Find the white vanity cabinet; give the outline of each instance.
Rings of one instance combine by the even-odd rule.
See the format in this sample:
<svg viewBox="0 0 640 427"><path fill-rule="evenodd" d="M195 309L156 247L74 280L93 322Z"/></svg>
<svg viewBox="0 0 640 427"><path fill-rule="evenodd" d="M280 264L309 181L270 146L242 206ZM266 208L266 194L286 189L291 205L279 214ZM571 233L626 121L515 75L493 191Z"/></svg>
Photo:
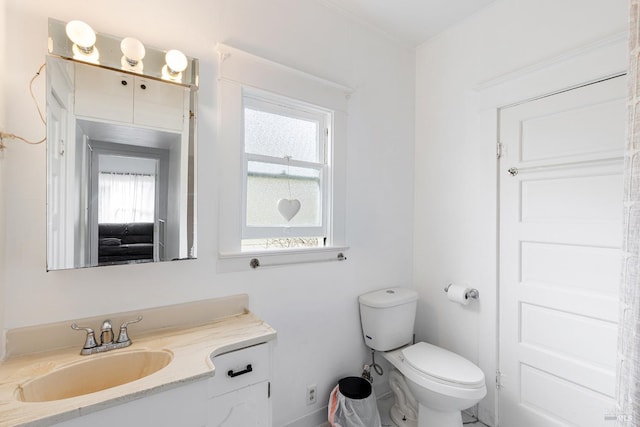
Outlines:
<svg viewBox="0 0 640 427"><path fill-rule="evenodd" d="M216 370L213 377L199 380L157 393L143 395L138 399L95 411L64 422L53 424L53 427L112 427L116 425L126 426L187 427L271 427L271 401L270 397L271 349L268 342L217 355L211 358Z"/></svg>
<svg viewBox="0 0 640 427"><path fill-rule="evenodd" d="M208 399L207 403L208 421L207 427L271 427L271 402L270 398L271 352L269 344L265 343L219 355L212 358L216 371L214 377L208 380Z"/></svg>
<svg viewBox="0 0 640 427"><path fill-rule="evenodd" d="M185 103L188 88L178 85L125 73L120 73L94 66L75 63L75 112L77 116L144 126L159 129L171 130L182 132L188 107Z"/></svg>
<svg viewBox="0 0 640 427"><path fill-rule="evenodd" d="M52 425L54 427L112 427L116 426L193 427L207 427L206 394L207 380L198 380L175 388L141 397L141 398L83 415L70 420Z"/></svg>

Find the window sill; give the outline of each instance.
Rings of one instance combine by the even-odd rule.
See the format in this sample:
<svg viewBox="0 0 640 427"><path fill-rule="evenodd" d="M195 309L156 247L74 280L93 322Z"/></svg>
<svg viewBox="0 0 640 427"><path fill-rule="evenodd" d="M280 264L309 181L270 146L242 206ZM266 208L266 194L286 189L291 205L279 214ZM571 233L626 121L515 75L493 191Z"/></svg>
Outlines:
<svg viewBox="0 0 640 427"><path fill-rule="evenodd" d="M292 249L230 253L219 253L218 272L232 272L252 270L260 270L266 268L284 267L292 265L338 261L343 261L348 258L344 255L349 248L348 246L333 246L329 247L304 249Z"/></svg>

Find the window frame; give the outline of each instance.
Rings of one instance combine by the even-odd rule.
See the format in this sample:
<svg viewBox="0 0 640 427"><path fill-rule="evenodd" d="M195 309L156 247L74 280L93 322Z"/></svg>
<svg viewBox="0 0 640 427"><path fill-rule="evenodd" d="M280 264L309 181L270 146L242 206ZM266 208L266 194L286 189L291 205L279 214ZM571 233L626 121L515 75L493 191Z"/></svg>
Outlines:
<svg viewBox="0 0 640 427"><path fill-rule="evenodd" d="M266 266L279 266L342 259L349 248L346 243L347 169L348 109L353 90L343 85L218 42L216 49L219 55L217 87L218 93L218 113L217 142L215 146L215 166L218 172L217 249L218 256L217 267L218 272L231 272L252 270L252 260L260 259L260 269ZM332 123L328 137L330 141L326 156L332 168L330 175L331 198L326 205L328 216L326 246L270 249L248 249L242 252L242 200L244 168L243 115L243 94L246 90L259 95L263 94L286 97L302 104L314 106L333 112Z"/></svg>
<svg viewBox="0 0 640 427"><path fill-rule="evenodd" d="M332 204L332 180L331 147L331 128L333 116L333 112L327 109L298 101L290 98L243 88L242 117L242 142L241 147L243 159L242 206L242 225L241 240L250 239L273 239L299 237L314 237L323 239L324 245L318 247L330 246L331 242L330 227L332 217L330 208ZM275 226L251 226L247 224L247 196L248 166L251 161L315 170L319 172L320 186L320 225L316 226L279 225ZM247 107L260 111L298 119L308 120L316 122L318 127L317 138L317 152L318 162L313 162L284 157L276 157L260 154L248 153L245 146L245 111Z"/></svg>

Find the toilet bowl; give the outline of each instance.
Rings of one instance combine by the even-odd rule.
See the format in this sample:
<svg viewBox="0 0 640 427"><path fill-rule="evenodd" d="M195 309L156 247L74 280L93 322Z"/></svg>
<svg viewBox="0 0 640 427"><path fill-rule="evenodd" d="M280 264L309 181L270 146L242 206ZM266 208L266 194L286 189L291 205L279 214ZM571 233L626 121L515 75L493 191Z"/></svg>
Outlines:
<svg viewBox="0 0 640 427"><path fill-rule="evenodd" d="M436 426L441 427L462 427L461 411L476 404L485 396L487 391L483 372L474 364L458 355L436 346L423 342L383 353L384 357L402 374L408 388L418 405L418 423L413 425L420 427Z"/></svg>
<svg viewBox="0 0 640 427"><path fill-rule="evenodd" d="M396 369L392 369L389 375L389 384L395 398L394 403L390 409L390 417L397 427L417 427L418 413L418 403L409 388L402 374Z"/></svg>
<svg viewBox="0 0 640 427"><path fill-rule="evenodd" d="M390 385L395 397L395 402L391 410L391 418L399 427L462 427L461 411L478 403L487 393L484 374L476 365L461 356L447 350L425 342L411 344L417 305L417 293L413 290L401 288L389 288L359 296L361 322L365 342L371 349L383 352L383 355L399 373L390 373Z"/></svg>

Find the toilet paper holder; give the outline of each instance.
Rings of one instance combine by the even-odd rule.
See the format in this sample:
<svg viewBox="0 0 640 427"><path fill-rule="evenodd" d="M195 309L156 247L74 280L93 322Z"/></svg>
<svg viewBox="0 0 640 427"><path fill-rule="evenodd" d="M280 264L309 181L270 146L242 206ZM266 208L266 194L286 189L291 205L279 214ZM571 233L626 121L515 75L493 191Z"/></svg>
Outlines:
<svg viewBox="0 0 640 427"><path fill-rule="evenodd" d="M477 289L473 288L474 289L470 289L465 295L465 298L470 299L479 299L479 292ZM448 292L450 286L451 288L452 284L453 283L449 283L444 289L445 292Z"/></svg>

